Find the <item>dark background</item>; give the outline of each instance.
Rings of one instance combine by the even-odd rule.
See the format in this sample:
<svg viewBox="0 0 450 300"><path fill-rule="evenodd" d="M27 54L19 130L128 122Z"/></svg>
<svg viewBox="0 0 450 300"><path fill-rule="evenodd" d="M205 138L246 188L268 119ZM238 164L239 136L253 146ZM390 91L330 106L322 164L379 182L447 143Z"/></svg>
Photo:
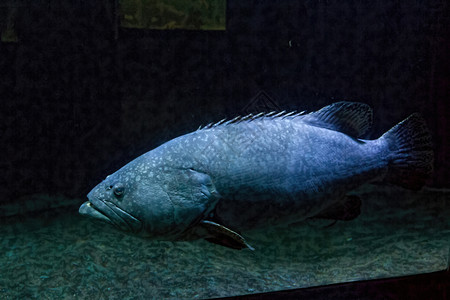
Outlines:
<svg viewBox="0 0 450 300"><path fill-rule="evenodd" d="M395 124L414 112L420 112L425 118L433 135L436 152L435 172L428 185L436 187L450 187L449 88L450 84L448 6L447 1L227 1L227 31L142 30L118 28L114 1L17 1L18 9L15 24L19 39L18 43L0 43L0 130L2 141L0 155L0 203L11 203L26 195L43 193L83 198L92 187L132 159L170 139L226 117L231 118L249 109L256 110L264 103L286 110L315 110L336 101L344 100L366 102L374 108L374 125L367 138L376 138ZM0 26L5 26L5 5L0 7Z"/></svg>

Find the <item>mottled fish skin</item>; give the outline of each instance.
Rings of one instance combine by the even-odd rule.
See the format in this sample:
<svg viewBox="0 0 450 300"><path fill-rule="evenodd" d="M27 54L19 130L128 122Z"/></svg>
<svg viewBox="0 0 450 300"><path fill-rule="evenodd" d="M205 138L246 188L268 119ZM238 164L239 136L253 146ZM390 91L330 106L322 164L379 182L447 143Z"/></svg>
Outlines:
<svg viewBox="0 0 450 300"><path fill-rule="evenodd" d="M407 165L414 172L423 177L431 172L432 154L428 133L420 118L412 116L403 122L412 130L418 129L419 143L408 138L400 139L405 133L400 130L402 123L375 141L358 139L370 125L372 113L368 106L361 103L338 102L312 114L285 114L277 116L265 114L258 117L215 125L178 137L139 157L108 177L88 194L89 201L79 208L82 214L98 218L99 213L111 223L124 230L159 239L174 240L206 237L194 230L201 220L210 220L239 231L266 226L278 226L300 221L318 214L344 197L347 192L367 182L383 180L390 171ZM408 154L409 148L418 149L411 158ZM418 181L417 185L423 184L424 179Z"/></svg>
<svg viewBox="0 0 450 300"><path fill-rule="evenodd" d="M280 119L262 119L247 123L232 124L225 127L209 129L192 133L168 144L165 152L170 153L167 157L168 162L174 157L182 157L181 161L172 160L172 164L182 168L191 168L210 175L221 198L215 211L218 218L235 228L246 229L268 224L275 225L282 223L297 221L312 216L341 197L345 192L366 182L376 179L386 172L387 162L384 158L387 148L383 140L367 141L358 141L342 133L308 125L303 122L301 117Z"/></svg>

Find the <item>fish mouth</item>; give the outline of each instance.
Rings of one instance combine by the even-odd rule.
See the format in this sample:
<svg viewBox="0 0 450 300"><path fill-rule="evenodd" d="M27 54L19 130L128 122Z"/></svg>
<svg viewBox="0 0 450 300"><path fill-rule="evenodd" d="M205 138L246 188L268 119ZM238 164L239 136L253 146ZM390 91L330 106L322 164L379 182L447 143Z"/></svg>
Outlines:
<svg viewBox="0 0 450 300"><path fill-rule="evenodd" d="M89 201L84 202L79 209L80 214L112 225L122 230L126 231L130 231L136 233L140 231L142 227L142 222L113 203L108 201L104 201L97 199L89 199Z"/></svg>

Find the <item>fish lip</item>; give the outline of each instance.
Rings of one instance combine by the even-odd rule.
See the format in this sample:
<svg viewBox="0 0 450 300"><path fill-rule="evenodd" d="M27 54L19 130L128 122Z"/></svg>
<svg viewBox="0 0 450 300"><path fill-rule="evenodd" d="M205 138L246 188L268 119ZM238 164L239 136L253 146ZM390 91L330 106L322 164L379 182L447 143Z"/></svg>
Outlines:
<svg viewBox="0 0 450 300"><path fill-rule="evenodd" d="M115 204L109 201L98 199L96 198L88 199L90 201L86 201L79 209L80 214L111 224L117 227L122 230L126 231L130 231L134 233L139 232L142 228L142 222Z"/></svg>
<svg viewBox="0 0 450 300"><path fill-rule="evenodd" d="M90 201L86 201L81 205L79 209L79 213L84 216L88 217L104 222L111 224L113 224L113 223L110 218L106 215L100 210L95 207Z"/></svg>

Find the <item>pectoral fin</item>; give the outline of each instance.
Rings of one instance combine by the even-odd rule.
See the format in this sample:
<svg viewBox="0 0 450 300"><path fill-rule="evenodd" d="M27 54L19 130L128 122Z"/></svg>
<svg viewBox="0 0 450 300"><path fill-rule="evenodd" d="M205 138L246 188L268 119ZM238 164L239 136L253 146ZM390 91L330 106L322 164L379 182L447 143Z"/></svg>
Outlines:
<svg viewBox="0 0 450 300"><path fill-rule="evenodd" d="M206 235L205 240L217 244L234 249L240 250L246 248L251 250L255 249L249 245L241 235L234 231L224 226L217 223L210 221L204 220L199 223L199 225L202 229L206 230Z"/></svg>

